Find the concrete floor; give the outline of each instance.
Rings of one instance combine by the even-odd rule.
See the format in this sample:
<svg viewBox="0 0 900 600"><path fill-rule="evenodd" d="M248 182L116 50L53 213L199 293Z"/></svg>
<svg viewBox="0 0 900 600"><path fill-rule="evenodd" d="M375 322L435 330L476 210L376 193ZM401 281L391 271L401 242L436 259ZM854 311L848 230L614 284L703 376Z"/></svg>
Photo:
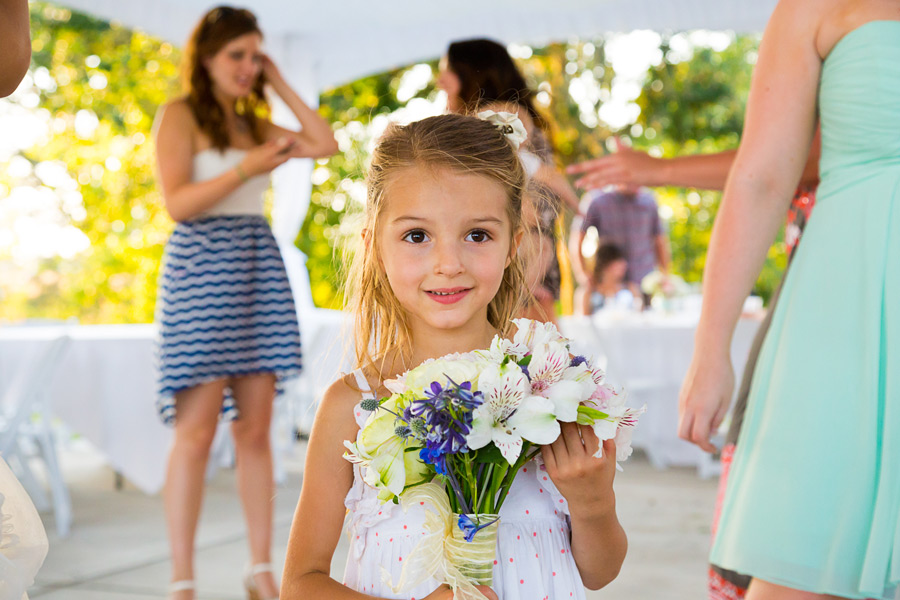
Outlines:
<svg viewBox="0 0 900 600"><path fill-rule="evenodd" d="M28 596L45 600L138 600L164 598L169 578L169 564L161 497L146 495L129 486L117 491L114 486L114 475L89 447L71 443L63 454L64 469L73 501L75 518L71 534L65 540L56 538L52 514L44 515L52 549ZM716 481L699 479L693 469L654 470L638 451L617 477L617 500L621 520L629 538L629 552L619 578L603 590L586 594L590 600L701 599L705 597L705 566ZM247 559L239 502L234 491L234 472L221 469L208 486L198 538L197 567L198 600L238 600L244 597L239 576ZM280 567L283 563L290 524L300 487L303 445L299 444L289 466L289 481L276 492L274 561ZM332 566L335 578L340 579L346 555L346 544L340 543Z"/></svg>

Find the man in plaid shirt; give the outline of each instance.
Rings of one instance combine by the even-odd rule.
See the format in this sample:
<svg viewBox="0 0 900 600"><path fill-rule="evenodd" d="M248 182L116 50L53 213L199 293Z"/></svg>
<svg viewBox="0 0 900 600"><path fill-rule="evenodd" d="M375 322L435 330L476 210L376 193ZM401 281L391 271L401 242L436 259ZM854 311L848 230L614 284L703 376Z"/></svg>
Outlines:
<svg viewBox="0 0 900 600"><path fill-rule="evenodd" d="M656 267L664 274L668 274L670 261L669 242L659 216L657 203L654 196L648 189L628 186L617 186L606 191L594 190L587 193L584 199L590 202L581 229L578 246L579 250L587 231L592 227L596 228L601 244L607 243L616 245L624 251L628 265L625 282L636 297L641 297L640 281ZM591 272L585 269L585 257L578 251L578 257L582 271L590 276Z"/></svg>

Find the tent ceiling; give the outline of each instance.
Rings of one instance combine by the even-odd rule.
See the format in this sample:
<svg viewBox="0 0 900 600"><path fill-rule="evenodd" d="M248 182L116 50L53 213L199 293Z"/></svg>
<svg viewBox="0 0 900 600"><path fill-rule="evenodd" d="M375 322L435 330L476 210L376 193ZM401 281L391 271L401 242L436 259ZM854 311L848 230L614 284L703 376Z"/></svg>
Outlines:
<svg viewBox="0 0 900 600"><path fill-rule="evenodd" d="M439 3L434 0L388 0L380 3L369 0L321 0L315 1L255 0L245 5L256 13L267 38L267 46L283 60L292 58L311 72L304 73L321 89L394 67L439 56L451 40L485 36L509 43L541 44L574 36L589 37L609 32L642 29L673 31L692 29L727 29L742 32L761 32L777 0L565 0L457 0L452 3ZM146 31L181 46L198 17L217 3L206 0L60 0L63 5Z"/></svg>

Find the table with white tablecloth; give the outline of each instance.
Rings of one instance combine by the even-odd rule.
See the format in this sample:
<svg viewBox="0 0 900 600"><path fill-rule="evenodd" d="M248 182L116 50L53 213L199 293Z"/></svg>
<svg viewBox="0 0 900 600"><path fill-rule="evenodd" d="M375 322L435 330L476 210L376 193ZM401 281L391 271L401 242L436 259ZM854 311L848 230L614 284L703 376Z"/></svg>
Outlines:
<svg viewBox="0 0 900 600"><path fill-rule="evenodd" d="M606 369L608 378L615 386L624 388L629 398L628 405L637 407L646 404L647 410L635 431L633 445L646 451L651 462L659 468L670 466L695 466L704 474L712 474L709 456L696 446L678 438L677 434L679 389L689 366L694 346L694 337L699 315L692 312L678 313L646 312L642 313L606 312L601 311L592 317L561 317L560 326L564 334L573 339L573 350L597 358ZM752 341L760 322L759 318L742 318L738 323L732 343L732 360L735 371L736 383L740 380Z"/></svg>
<svg viewBox="0 0 900 600"><path fill-rule="evenodd" d="M160 490L164 481L166 459L173 432L161 423L155 407L156 377L154 354L156 327L151 324L131 325L74 325L0 326L0 398L16 372L32 361L51 340L65 333L71 340L65 353L55 370L49 394L52 414L74 433L82 436L101 452L110 466L143 491L153 494ZM285 424L289 436L292 432L299 406L302 414L312 414L314 401L343 366L338 349L343 317L339 311L315 309L310 315L304 315L304 376L287 387L284 412L291 421Z"/></svg>
<svg viewBox="0 0 900 600"><path fill-rule="evenodd" d="M72 339L68 348L56 368L49 394L51 411L72 431L82 436L99 449L111 466L144 491L151 493L158 491L164 479L165 459L172 432L162 424L155 410L154 338L156 329L152 324L140 325L53 326L0 327L0 393L16 371L40 354L43 346L64 333Z"/></svg>

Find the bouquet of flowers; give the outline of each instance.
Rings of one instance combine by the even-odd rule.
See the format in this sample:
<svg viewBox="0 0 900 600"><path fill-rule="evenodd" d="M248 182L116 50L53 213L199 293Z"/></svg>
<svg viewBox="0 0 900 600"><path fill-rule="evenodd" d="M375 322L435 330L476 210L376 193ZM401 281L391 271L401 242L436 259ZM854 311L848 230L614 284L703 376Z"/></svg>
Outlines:
<svg viewBox="0 0 900 600"><path fill-rule="evenodd" d="M473 584L490 585L500 509L519 470L540 451L539 446L552 443L560 436L560 422L573 422L592 427L600 440L616 438L618 462L631 455L630 434L642 410L625 407L625 397L605 383L603 371L594 368L586 357L570 355L568 342L553 325L520 319L513 321L518 329L512 341L496 335L489 349L451 355L429 361L384 384L393 394L388 398L363 402L363 408L372 412L354 442L345 441L347 460L363 465L366 483L377 489L380 500L398 502L405 508L415 502L428 502L427 535L406 562L395 591L400 592L432 577L450 584L459 598L483 598Z"/></svg>
<svg viewBox="0 0 900 600"><path fill-rule="evenodd" d="M658 270L654 270L645 276L641 282L641 291L653 297L657 297L672 298L686 295L691 292L691 287L679 276L671 273L665 275Z"/></svg>

